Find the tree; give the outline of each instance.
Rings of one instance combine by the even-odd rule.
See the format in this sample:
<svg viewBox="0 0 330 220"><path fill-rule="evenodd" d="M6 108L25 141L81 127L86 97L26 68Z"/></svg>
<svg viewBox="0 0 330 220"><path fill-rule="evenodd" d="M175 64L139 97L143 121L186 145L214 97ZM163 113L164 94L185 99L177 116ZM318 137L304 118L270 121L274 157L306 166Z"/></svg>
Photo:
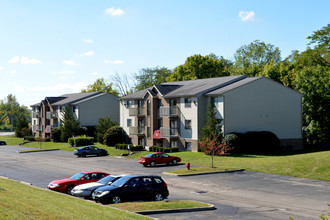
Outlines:
<svg viewBox="0 0 330 220"><path fill-rule="evenodd" d="M103 144L103 139L104 135L110 127L116 126L119 124L115 121L112 121L109 116L104 118L99 118L98 120L98 124L96 126L97 136L97 140L98 142Z"/></svg>
<svg viewBox="0 0 330 220"><path fill-rule="evenodd" d="M29 128L29 126L27 118L22 115L20 115L17 119L15 131L15 135L18 137L22 137L26 135L22 134L26 132L22 132L23 129Z"/></svg>
<svg viewBox="0 0 330 220"><path fill-rule="evenodd" d="M119 95L122 96L126 96L133 93L134 91L134 86L131 84L135 84L135 78L133 77L129 77L125 74L121 75L121 76L117 73L111 77L112 80L114 84L114 87L119 91Z"/></svg>
<svg viewBox="0 0 330 220"><path fill-rule="evenodd" d="M164 67L155 67L153 68L144 68L140 70L139 74L136 75L137 84L135 87L135 91L139 91L153 86L154 85L160 84L166 82L166 78L171 75L172 71Z"/></svg>
<svg viewBox="0 0 330 220"><path fill-rule="evenodd" d="M80 127L80 122L76 120L73 114L72 110L72 106L68 105L66 105L64 110L62 114L61 125L61 138L62 142L67 142L69 138L75 136L79 135Z"/></svg>
<svg viewBox="0 0 330 220"><path fill-rule="evenodd" d="M198 54L188 57L183 65L176 67L171 75L166 78L166 81L170 82L173 81L179 81L199 79L217 77L226 76L230 75L229 69L232 64L232 62L221 57L217 57L216 55L211 53L211 54L204 56Z"/></svg>
<svg viewBox="0 0 330 220"><path fill-rule="evenodd" d="M281 56L279 48L274 46L270 44L267 44L258 40L256 40L248 45L241 46L236 52L234 56L235 61L232 70L233 74L237 75L258 76L263 76L263 70L267 64L270 65L270 61L272 66L276 65L280 65L281 60ZM271 78L275 80L281 78L278 76L279 72L278 71L274 72L274 70Z"/></svg>
<svg viewBox="0 0 330 220"><path fill-rule="evenodd" d="M214 99L210 97L209 100L208 106L207 117L206 122L204 127L202 127L202 136L201 141L214 138L219 145L222 141L222 124L221 126L222 119L216 118L216 113L214 107L215 109L214 103Z"/></svg>
<svg viewBox="0 0 330 220"><path fill-rule="evenodd" d="M118 95L118 91L117 91L112 88L113 84L111 83L107 83L104 78L98 78L94 83L87 86L87 89L84 89L80 91L84 93L91 92L98 92L96 91L102 92L114 94L114 95Z"/></svg>
<svg viewBox="0 0 330 220"><path fill-rule="evenodd" d="M123 142L123 129L119 126L114 126L107 130L107 131L104 136L104 144L108 146L114 146L119 143L119 144Z"/></svg>

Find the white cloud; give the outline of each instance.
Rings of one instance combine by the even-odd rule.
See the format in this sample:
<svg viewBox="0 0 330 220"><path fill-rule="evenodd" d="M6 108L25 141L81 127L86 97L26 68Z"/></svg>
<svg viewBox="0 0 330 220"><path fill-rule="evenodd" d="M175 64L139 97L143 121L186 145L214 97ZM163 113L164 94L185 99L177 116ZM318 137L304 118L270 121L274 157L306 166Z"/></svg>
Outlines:
<svg viewBox="0 0 330 220"><path fill-rule="evenodd" d="M118 8L117 9L113 7L111 8L106 9L106 13L112 16L120 16L124 14L125 13L122 9Z"/></svg>
<svg viewBox="0 0 330 220"><path fill-rule="evenodd" d="M67 65L72 65L70 66L78 65L72 60L64 60L63 63Z"/></svg>
<svg viewBox="0 0 330 220"><path fill-rule="evenodd" d="M0 66L0 71L4 69L2 68L4 67Z"/></svg>
<svg viewBox="0 0 330 220"><path fill-rule="evenodd" d="M98 72L92 72L92 75L98 75Z"/></svg>
<svg viewBox="0 0 330 220"><path fill-rule="evenodd" d="M63 71L55 72L53 73L60 74L74 74L77 72L70 70L61 70Z"/></svg>
<svg viewBox="0 0 330 220"><path fill-rule="evenodd" d="M75 56L91 56L95 54L93 51L88 51L90 52L86 52L81 54L75 54Z"/></svg>
<svg viewBox="0 0 330 220"><path fill-rule="evenodd" d="M113 60L106 60L105 58L104 62L106 63L113 64L124 64L124 61L120 60L116 60L112 61Z"/></svg>
<svg viewBox="0 0 330 220"><path fill-rule="evenodd" d="M21 58L18 56L16 56L7 62L11 63L14 64L14 63L18 63L20 62L22 64L38 64L43 63L39 60L34 58L30 58L23 56Z"/></svg>
<svg viewBox="0 0 330 220"><path fill-rule="evenodd" d="M19 56L16 56L7 62L11 63L18 63L20 60Z"/></svg>
<svg viewBox="0 0 330 220"><path fill-rule="evenodd" d="M93 40L91 39L84 39L83 42L86 43L93 43Z"/></svg>
<svg viewBox="0 0 330 220"><path fill-rule="evenodd" d="M246 21L250 21L254 20L255 12L251 11L240 11L238 15L238 17L239 17L241 21L245 22Z"/></svg>

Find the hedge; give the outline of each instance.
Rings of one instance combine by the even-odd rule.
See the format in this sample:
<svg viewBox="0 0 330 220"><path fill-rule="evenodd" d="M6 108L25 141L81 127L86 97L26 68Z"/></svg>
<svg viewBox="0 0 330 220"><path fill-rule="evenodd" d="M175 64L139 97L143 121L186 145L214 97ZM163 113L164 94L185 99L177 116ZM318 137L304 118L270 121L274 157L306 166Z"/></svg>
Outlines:
<svg viewBox="0 0 330 220"><path fill-rule="evenodd" d="M31 136L24 136L24 141L36 141L35 137Z"/></svg>
<svg viewBox="0 0 330 220"><path fill-rule="evenodd" d="M128 150L128 145L130 146L130 151L143 151L144 149L145 148L141 145L140 145L132 146L134 145L124 144L116 144L115 147L115 149L124 150Z"/></svg>
<svg viewBox="0 0 330 220"><path fill-rule="evenodd" d="M170 148L155 146L150 146L149 149L150 152L159 152L166 153L179 152L179 148L177 147Z"/></svg>
<svg viewBox="0 0 330 220"><path fill-rule="evenodd" d="M72 146L78 147L79 146L91 145L94 144L94 138L92 137L88 137L85 135L81 136L79 136L70 138L68 139L68 143Z"/></svg>

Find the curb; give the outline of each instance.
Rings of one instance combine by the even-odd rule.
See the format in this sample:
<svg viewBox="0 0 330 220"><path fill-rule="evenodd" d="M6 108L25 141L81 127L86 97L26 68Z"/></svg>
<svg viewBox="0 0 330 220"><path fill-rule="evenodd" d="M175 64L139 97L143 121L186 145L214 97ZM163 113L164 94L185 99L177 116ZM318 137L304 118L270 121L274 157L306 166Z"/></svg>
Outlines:
<svg viewBox="0 0 330 220"><path fill-rule="evenodd" d="M162 214L165 213L175 213L190 212L205 211L214 210L217 208L213 205L209 204L209 207L192 208L178 209L160 210L145 211L141 211L135 212L135 213L143 215Z"/></svg>
<svg viewBox="0 0 330 220"><path fill-rule="evenodd" d="M174 176L183 177L188 176L203 175L215 174L222 173L226 173L241 172L246 170L244 169L239 169L237 170L220 171L210 172L200 173L184 174L178 174L166 172L163 172L163 174Z"/></svg>
<svg viewBox="0 0 330 220"><path fill-rule="evenodd" d="M38 152L51 151L55 151L60 149L46 149L44 150L38 150L24 151L15 151L18 153L31 153Z"/></svg>

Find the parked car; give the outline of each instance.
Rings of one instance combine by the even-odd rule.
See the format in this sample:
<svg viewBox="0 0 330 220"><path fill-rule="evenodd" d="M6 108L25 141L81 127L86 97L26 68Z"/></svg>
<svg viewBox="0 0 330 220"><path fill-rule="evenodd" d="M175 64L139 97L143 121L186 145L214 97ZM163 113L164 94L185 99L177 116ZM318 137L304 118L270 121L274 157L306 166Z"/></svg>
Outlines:
<svg viewBox="0 0 330 220"><path fill-rule="evenodd" d="M101 179L96 182L87 183L79 185L73 188L71 192L72 192L72 195L80 197L89 198L91 198L93 192L98 188L105 186L110 185L114 182L119 179L123 176L126 176L124 175L110 175Z"/></svg>
<svg viewBox="0 0 330 220"><path fill-rule="evenodd" d="M47 187L48 189L65 193L70 194L73 188L78 185L85 184L83 183L95 182L109 175L110 174L102 172L96 171L89 171L85 172L81 172L74 175L72 177L63 179L55 180L49 183Z"/></svg>
<svg viewBox="0 0 330 220"><path fill-rule="evenodd" d="M149 166L154 166L157 164L172 164L174 165L181 161L181 159L180 158L175 156L171 156L167 154L158 152L154 152L156 153L151 153L145 156L141 157L140 156L139 163L145 165L143 166L151 165Z"/></svg>
<svg viewBox="0 0 330 220"><path fill-rule="evenodd" d="M83 146L85 147L81 147L76 149L75 148L74 155L77 155L79 157L86 157L87 155L91 155L104 156L108 155L108 153L105 149L101 149L94 146Z"/></svg>
<svg viewBox="0 0 330 220"><path fill-rule="evenodd" d="M169 193L166 182L160 176L146 175L131 175L129 176L124 176L119 179L109 186L101 187L95 190L91 197L96 201L103 204L114 203L119 203L125 201L149 200L160 201L168 197Z"/></svg>
<svg viewBox="0 0 330 220"><path fill-rule="evenodd" d="M5 141L1 141L0 139L0 145L6 145L6 142Z"/></svg>

